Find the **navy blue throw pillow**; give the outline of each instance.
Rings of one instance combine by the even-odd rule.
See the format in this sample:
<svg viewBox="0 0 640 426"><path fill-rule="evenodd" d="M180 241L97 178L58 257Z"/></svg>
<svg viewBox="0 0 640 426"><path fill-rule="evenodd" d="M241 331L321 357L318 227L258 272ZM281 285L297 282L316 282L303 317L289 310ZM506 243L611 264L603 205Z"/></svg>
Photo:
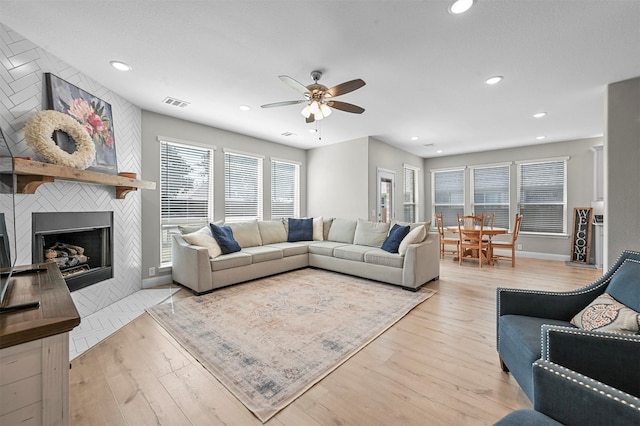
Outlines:
<svg viewBox="0 0 640 426"><path fill-rule="evenodd" d="M234 238L232 230L229 226L219 226L214 224L210 224L211 231L214 238L220 247L222 254L227 254L240 251L241 247Z"/></svg>
<svg viewBox="0 0 640 426"><path fill-rule="evenodd" d="M303 219L288 218L288 242L305 241L313 241L313 218Z"/></svg>
<svg viewBox="0 0 640 426"><path fill-rule="evenodd" d="M390 253L398 253L400 243L410 231L410 226L403 226L395 224L392 228L384 242L381 249L386 251Z"/></svg>

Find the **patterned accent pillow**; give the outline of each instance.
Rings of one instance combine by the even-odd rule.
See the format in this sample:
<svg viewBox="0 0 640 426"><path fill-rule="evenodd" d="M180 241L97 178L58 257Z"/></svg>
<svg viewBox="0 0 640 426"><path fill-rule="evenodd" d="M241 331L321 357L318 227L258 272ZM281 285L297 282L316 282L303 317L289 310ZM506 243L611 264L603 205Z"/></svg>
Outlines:
<svg viewBox="0 0 640 426"><path fill-rule="evenodd" d="M611 295L604 293L593 301L585 308L571 319L571 323L582 329L608 332L632 334L639 334L640 330L640 313L631 309L614 299Z"/></svg>

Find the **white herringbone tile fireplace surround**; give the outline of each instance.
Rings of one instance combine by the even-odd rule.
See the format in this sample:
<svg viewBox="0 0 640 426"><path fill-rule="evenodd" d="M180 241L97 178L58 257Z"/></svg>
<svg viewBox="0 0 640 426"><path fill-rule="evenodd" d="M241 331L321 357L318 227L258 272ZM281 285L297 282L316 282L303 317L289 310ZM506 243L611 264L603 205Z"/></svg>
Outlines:
<svg viewBox="0 0 640 426"><path fill-rule="evenodd" d="M23 129L26 120L46 106L44 73L49 72L75 85L109 103L112 107L118 170L141 174L141 110L121 97L0 23L0 125L14 156L35 157L25 141ZM34 195L16 194L15 200L17 264L30 264L32 260L32 212L66 212L113 211L113 277L71 293L82 319L142 289L141 258L141 198L139 192L130 193L124 200L116 199L114 187L76 183L67 181L58 181L40 186Z"/></svg>

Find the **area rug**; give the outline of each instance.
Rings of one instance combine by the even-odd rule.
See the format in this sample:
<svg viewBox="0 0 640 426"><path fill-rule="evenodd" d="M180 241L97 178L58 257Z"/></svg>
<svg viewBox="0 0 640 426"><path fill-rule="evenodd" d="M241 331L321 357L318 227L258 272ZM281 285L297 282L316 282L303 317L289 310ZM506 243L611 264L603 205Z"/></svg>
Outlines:
<svg viewBox="0 0 640 426"><path fill-rule="evenodd" d="M218 290L206 295L181 299L172 304L161 304L146 310L160 324L251 411L264 423L416 307L437 292L424 288L415 293L396 287L327 271L306 268Z"/></svg>

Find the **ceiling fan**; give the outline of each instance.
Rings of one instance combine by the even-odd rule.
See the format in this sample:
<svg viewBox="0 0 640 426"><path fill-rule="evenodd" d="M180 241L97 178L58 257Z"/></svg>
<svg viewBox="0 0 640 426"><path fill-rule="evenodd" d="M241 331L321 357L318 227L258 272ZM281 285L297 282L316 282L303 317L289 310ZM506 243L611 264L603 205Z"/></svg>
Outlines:
<svg viewBox="0 0 640 426"><path fill-rule="evenodd" d="M266 104L261 106L263 108L270 108L305 103L307 104L300 113L305 117L307 123L311 123L322 119L331 114L331 108L333 108L347 112L359 114L365 112L364 108L349 103L333 100L333 98L351 92L360 88L366 84L362 79L356 79L328 88L318 82L322 75L321 71L315 70L310 73L314 83L307 86L288 76L284 75L279 76L280 80L295 90L304 95L305 99L279 102Z"/></svg>

